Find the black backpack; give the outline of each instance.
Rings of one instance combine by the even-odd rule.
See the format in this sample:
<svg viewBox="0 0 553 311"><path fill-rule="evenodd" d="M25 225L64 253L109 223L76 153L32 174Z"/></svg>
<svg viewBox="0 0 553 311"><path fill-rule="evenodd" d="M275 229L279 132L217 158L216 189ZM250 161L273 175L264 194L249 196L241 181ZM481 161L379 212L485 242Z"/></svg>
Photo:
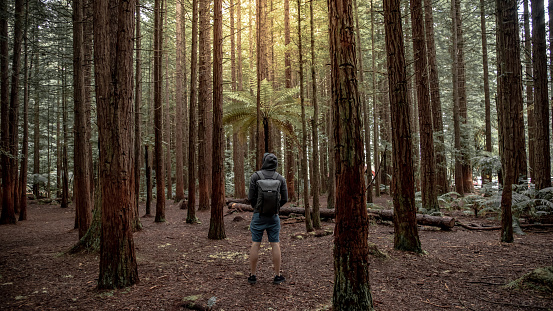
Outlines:
<svg viewBox="0 0 553 311"><path fill-rule="evenodd" d="M280 192L281 182L278 178L279 174L276 172L274 172L272 177L266 179L261 171L256 172L260 179L256 182L258 191L256 207L260 214L270 216L278 214L280 206Z"/></svg>

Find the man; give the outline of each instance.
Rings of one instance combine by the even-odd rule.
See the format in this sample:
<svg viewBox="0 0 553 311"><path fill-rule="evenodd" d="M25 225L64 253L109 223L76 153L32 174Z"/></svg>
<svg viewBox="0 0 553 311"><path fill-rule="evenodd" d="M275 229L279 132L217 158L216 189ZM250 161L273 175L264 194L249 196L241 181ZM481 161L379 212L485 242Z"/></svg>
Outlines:
<svg viewBox="0 0 553 311"><path fill-rule="evenodd" d="M267 231L267 236L272 249L272 253L273 267L275 274L273 281L274 284L279 284L285 281L285 277L280 274L281 254L279 239L280 225L280 219L278 213L278 208L286 203L288 199L288 195L286 183L284 177L277 173L276 170L278 165L276 156L271 153L265 153L263 157L263 164L261 170L253 174L250 179L248 198L254 210L250 226L250 230L252 235L252 245L250 251L250 275L248 278L248 282L253 285L257 282L256 273L259 251L264 231ZM259 211L262 209L262 199L258 204L258 198L261 194L261 189L259 189L259 180L276 180L281 183L276 185L280 187L278 204L277 209L274 214L264 214Z"/></svg>

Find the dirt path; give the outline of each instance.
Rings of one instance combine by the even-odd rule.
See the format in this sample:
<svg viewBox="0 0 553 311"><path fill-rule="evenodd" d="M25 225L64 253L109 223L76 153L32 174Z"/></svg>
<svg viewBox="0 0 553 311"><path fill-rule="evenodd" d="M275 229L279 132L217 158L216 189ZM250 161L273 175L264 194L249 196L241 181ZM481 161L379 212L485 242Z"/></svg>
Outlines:
<svg viewBox="0 0 553 311"><path fill-rule="evenodd" d="M190 225L185 223L186 212L178 209L176 205L168 205L166 213L168 221L162 224L153 223L153 218L141 218L145 229L135 234L140 283L127 289L111 291L97 291L95 287L98 271L98 256L93 254L72 256L62 255L77 239L77 233L74 229L74 208L62 209L54 205L31 205L28 210L29 220L12 226L0 226L0 310L185 310L181 306L183 298L202 294L202 301L217 296L214 310L328 310L333 291L333 265L332 256L333 236L293 239L293 235L304 231L304 223L284 224L281 233L283 255L283 273L288 280L280 286L272 285L270 254L267 243L263 243L257 285L247 285L248 266L247 259L250 241L248 226L252 214L242 213L243 221L233 221L235 215L225 217L227 240L208 241L209 212L198 212L202 224ZM428 227L419 228L423 249L428 253L422 256L393 250L393 226L371 223L369 240L390 255L389 259L371 258L370 274L373 299L377 310L549 310L553 310L553 295L533 291L507 290L502 285L538 267L553 264L553 230L542 229L528 230L525 236L517 236L513 244L498 243L500 233L471 231L456 227L451 233ZM498 223L493 220L474 219L466 217L464 221ZM333 222L323 222L324 229L333 230ZM380 198L379 204L384 205L389 197Z"/></svg>

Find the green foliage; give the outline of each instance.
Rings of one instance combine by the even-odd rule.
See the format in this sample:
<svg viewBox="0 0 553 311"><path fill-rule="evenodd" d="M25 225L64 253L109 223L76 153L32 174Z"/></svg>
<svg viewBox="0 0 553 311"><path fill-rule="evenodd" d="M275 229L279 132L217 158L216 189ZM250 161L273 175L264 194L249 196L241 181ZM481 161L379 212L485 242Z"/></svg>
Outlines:
<svg viewBox="0 0 553 311"><path fill-rule="evenodd" d="M271 81L263 80L260 87L260 107L262 118L291 138L297 143L298 139L294 129L301 126L300 107L297 103L298 99L299 87L274 91ZM257 119L257 93L252 94L248 91L238 91L234 92L224 92L226 99L224 107L223 123L226 125L232 125L234 129L242 138L253 128L255 128Z"/></svg>
<svg viewBox="0 0 553 311"><path fill-rule="evenodd" d="M528 273L520 278L513 281L506 285L507 288L512 289L524 289L529 288L534 289L548 293L553 292L553 266L548 266L550 267L538 268Z"/></svg>
<svg viewBox="0 0 553 311"><path fill-rule="evenodd" d="M486 170L494 172L495 171L499 171L501 168L501 160L499 155L484 151L479 154L481 155L476 156L471 159L474 167L480 171L484 171Z"/></svg>
<svg viewBox="0 0 553 311"><path fill-rule="evenodd" d="M515 217L525 217L532 220L536 220L543 216L553 214L553 187L546 188L536 191L532 183L529 186L525 183L518 185L513 185L512 204L513 213ZM481 201L481 212L501 212L501 191L497 191L494 195Z"/></svg>

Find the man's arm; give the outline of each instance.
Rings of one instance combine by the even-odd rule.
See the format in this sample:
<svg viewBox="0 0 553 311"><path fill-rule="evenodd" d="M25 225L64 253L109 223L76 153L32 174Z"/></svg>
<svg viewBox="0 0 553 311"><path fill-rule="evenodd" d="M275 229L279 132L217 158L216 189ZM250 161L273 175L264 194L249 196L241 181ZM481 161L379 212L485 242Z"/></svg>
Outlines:
<svg viewBox="0 0 553 311"><path fill-rule="evenodd" d="M248 199L253 209L255 206L257 202L257 189L256 184L257 178L254 177L256 177L256 173L255 173L251 176L250 181L248 195Z"/></svg>
<svg viewBox="0 0 553 311"><path fill-rule="evenodd" d="M280 206L282 206L288 202L288 193L286 181L284 178L285 177L280 176L281 184L280 193L281 197L280 202Z"/></svg>

